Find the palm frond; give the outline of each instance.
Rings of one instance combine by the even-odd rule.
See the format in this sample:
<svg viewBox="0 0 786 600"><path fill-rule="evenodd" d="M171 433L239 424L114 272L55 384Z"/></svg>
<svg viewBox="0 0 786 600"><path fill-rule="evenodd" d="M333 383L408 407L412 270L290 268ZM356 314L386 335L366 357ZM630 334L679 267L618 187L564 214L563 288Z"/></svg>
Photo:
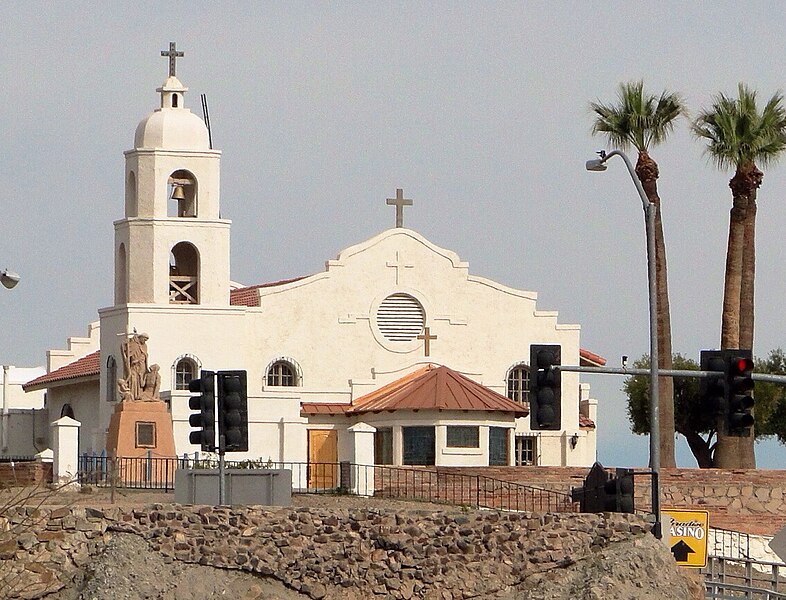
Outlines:
<svg viewBox="0 0 786 600"><path fill-rule="evenodd" d="M592 134L604 134L611 145L623 149L632 146L640 152L649 150L650 146L662 143L673 129L677 118L684 113L684 102L678 94L664 91L657 97L644 92L643 80L619 84L616 104L608 105L593 101L590 106L595 115Z"/></svg>
<svg viewBox="0 0 786 600"><path fill-rule="evenodd" d="M719 168L736 168L747 163L766 165L776 162L786 149L786 110L782 93L778 92L772 96L760 113L757 104L757 93L741 83L738 86L738 98L733 98L721 93L714 97L711 107L700 112L692 126L692 132L696 137L707 141L706 152Z"/></svg>

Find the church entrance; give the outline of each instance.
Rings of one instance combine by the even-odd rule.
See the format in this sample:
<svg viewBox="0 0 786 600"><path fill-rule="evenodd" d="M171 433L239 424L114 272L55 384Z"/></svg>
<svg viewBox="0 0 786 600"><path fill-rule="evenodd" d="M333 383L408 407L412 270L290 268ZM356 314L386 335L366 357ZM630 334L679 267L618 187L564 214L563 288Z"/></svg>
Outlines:
<svg viewBox="0 0 786 600"><path fill-rule="evenodd" d="M308 430L308 455L309 459L308 472L308 488L327 489L338 487L337 430Z"/></svg>

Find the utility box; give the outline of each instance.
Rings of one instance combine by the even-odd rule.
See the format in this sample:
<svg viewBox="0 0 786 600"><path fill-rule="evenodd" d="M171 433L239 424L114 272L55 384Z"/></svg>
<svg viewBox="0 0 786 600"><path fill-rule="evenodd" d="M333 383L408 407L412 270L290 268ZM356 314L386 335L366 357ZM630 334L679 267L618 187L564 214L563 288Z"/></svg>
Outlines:
<svg viewBox="0 0 786 600"><path fill-rule="evenodd" d="M251 505L290 506L292 491L292 472L288 469L226 469L225 474L225 496L227 505ZM175 472L175 502L183 504L201 504L215 506L219 505L219 473L217 469L180 469Z"/></svg>

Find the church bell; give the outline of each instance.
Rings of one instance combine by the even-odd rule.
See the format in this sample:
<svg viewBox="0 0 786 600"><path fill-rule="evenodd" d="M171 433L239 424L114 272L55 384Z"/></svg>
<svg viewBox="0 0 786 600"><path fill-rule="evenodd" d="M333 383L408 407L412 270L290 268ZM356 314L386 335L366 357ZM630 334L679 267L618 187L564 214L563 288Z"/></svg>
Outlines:
<svg viewBox="0 0 786 600"><path fill-rule="evenodd" d="M171 199L178 200L185 200L185 195L184 190L182 185L174 184Z"/></svg>

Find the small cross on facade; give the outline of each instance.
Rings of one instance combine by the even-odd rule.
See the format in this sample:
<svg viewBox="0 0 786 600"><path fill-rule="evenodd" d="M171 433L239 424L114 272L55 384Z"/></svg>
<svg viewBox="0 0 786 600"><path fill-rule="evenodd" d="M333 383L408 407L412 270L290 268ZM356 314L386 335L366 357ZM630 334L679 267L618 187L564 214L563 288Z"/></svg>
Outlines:
<svg viewBox="0 0 786 600"><path fill-rule="evenodd" d="M417 339L424 340L424 344L425 354L426 357L430 356L430 341L437 339L438 336L430 334L430 327L425 327L423 334L417 336Z"/></svg>
<svg viewBox="0 0 786 600"><path fill-rule="evenodd" d="M396 191L396 199L386 199L386 204L392 206L396 206L396 227L399 228L403 227L403 206L412 206L414 202L410 199L405 199L403 196L403 189L399 188Z"/></svg>
<svg viewBox="0 0 786 600"><path fill-rule="evenodd" d="M161 56L169 58L169 76L176 76L176 59L184 56L184 52L176 50L176 42L170 42L168 51L161 51Z"/></svg>
<svg viewBox="0 0 786 600"><path fill-rule="evenodd" d="M386 262L386 267L391 267L396 269L396 285L400 284L401 269L414 268L414 264L404 262L404 259L400 255L399 251L396 251L396 258L395 262L390 261Z"/></svg>

